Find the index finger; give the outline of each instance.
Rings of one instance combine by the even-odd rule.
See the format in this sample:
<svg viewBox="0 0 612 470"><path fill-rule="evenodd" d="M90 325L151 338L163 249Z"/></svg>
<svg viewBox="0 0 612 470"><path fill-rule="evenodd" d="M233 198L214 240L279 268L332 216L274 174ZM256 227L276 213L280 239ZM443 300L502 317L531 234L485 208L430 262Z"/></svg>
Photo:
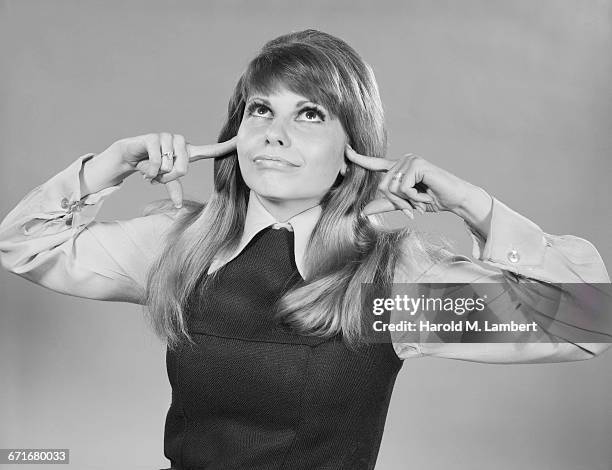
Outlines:
<svg viewBox="0 0 612 470"><path fill-rule="evenodd" d="M165 183L165 186L170 198L173 202L176 208L180 208L182 206L183 194L183 190L182 185L179 179L176 179Z"/></svg>
<svg viewBox="0 0 612 470"><path fill-rule="evenodd" d="M206 145L195 145L187 144L187 150L189 157L189 161L191 162L207 158L215 158L220 157L232 152L236 149L237 136L234 136L233 138L227 141L219 143Z"/></svg>
<svg viewBox="0 0 612 470"><path fill-rule="evenodd" d="M387 171L397 162L384 158L372 157L359 154L354 150L347 143L346 145L345 154L350 160L365 168L377 171Z"/></svg>

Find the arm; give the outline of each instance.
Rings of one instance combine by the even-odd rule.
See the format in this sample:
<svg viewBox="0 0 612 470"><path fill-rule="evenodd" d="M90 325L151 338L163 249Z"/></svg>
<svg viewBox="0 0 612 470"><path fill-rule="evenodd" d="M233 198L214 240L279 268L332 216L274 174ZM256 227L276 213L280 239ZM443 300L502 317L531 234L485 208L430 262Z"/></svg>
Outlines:
<svg viewBox="0 0 612 470"><path fill-rule="evenodd" d="M436 265L415 279L400 262L396 270L395 282L414 282L501 283L504 294L489 305L496 317L510 321L542 320L537 311L542 308L534 303L540 289L547 286L534 280L550 283L610 283L610 279L600 255L591 243L579 237L568 235L561 236L544 233L536 224L517 213L493 197L492 209L488 217L463 217L473 241L473 257L484 264L478 264L463 256L455 256L447 263ZM547 312L553 320L543 334L547 342L535 342L515 343L405 343L401 341L401 333L392 333L395 350L400 358L430 356L490 363L531 363L573 361L588 359L600 354L609 347L609 343L573 343L551 334L552 330L564 334L569 331L560 320L571 310L568 296L563 293L553 311ZM599 321L607 324L606 331L610 331L612 316L607 312L601 312ZM477 224L484 228L476 229ZM467 220L474 221L472 226Z"/></svg>
<svg viewBox="0 0 612 470"><path fill-rule="evenodd" d="M65 169L27 194L0 224L0 261L4 268L30 281L60 293L93 299L142 303L148 268L162 248L163 235L175 219L176 211L137 218L125 221L99 222L94 220L105 198L121 188L123 178L131 172L120 166L109 167L109 161L88 154L79 158Z"/></svg>

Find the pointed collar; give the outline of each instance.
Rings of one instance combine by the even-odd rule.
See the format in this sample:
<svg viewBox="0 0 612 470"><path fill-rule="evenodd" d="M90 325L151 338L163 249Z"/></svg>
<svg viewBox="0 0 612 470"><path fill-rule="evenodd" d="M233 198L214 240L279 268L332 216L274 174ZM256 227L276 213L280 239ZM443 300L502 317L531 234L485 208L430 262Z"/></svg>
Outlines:
<svg viewBox="0 0 612 470"><path fill-rule="evenodd" d="M292 217L285 222L280 222L264 207L256 193L251 190L249 194L249 199L243 233L239 245L233 252L226 256L219 255L213 262L208 270L208 274L212 273L232 260L240 254L257 233L272 225L274 229L284 227L294 232L294 252L295 262L300 275L304 278L305 269L304 264L305 251L313 230L320 217L322 210L321 206L317 205L306 210Z"/></svg>

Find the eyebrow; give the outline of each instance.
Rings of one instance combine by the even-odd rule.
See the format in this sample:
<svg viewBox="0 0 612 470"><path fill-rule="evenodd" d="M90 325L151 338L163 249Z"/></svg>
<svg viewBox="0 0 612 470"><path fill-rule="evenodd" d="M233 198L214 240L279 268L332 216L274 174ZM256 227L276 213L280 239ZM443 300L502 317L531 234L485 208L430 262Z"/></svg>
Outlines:
<svg viewBox="0 0 612 470"><path fill-rule="evenodd" d="M252 102L250 101L258 100L262 102L267 106L271 107L271 104L269 100L265 98L258 96L253 96L246 102ZM323 106L310 100L301 100L296 103L296 107L298 107L308 103L316 104L316 105L321 107L324 108Z"/></svg>

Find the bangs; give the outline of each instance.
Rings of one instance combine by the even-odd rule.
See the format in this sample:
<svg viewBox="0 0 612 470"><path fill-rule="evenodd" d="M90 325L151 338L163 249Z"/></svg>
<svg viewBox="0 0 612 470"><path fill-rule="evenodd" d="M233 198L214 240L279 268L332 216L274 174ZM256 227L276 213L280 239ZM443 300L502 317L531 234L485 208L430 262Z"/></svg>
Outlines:
<svg viewBox="0 0 612 470"><path fill-rule="evenodd" d="M328 57L315 51L302 47L285 47L281 49L267 51L255 58L249 65L244 76L242 93L245 100L254 93L271 94L283 87L312 101L321 105L337 117L345 116L344 102L340 76L337 68Z"/></svg>
<svg viewBox="0 0 612 470"><path fill-rule="evenodd" d="M339 120L347 136L349 144L359 153L380 157L386 154L387 138L382 105L372 68L345 42L331 35L310 29L280 36L266 43L255 58L251 60L236 85L228 107L229 116L232 120L232 132L236 133L245 115L245 103L254 94L272 95L280 90L285 89L325 108L331 117Z"/></svg>

